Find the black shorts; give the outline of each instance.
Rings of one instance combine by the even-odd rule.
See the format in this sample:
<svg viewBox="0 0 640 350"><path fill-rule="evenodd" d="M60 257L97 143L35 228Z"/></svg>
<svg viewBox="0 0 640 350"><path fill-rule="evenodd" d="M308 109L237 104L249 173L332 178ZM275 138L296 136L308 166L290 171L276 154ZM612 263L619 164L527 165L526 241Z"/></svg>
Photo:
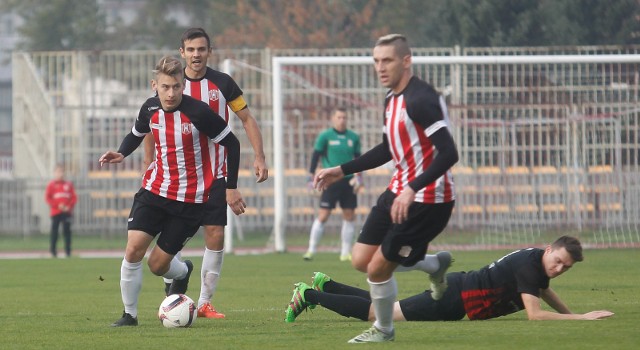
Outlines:
<svg viewBox="0 0 640 350"><path fill-rule="evenodd" d="M209 194L209 199L204 205L204 213L202 221L202 225L209 226L209 225L220 226L226 226L227 222L227 213L226 190L226 182L225 178L219 178L214 181Z"/></svg>
<svg viewBox="0 0 640 350"><path fill-rule="evenodd" d="M466 315L461 296L462 283L464 274L460 273L447 273L448 287L442 298L436 301L431 296L431 291L426 291L423 293L398 301L404 316L407 321L455 321L463 319Z"/></svg>
<svg viewBox="0 0 640 350"><path fill-rule="evenodd" d="M350 178L344 178L330 186L322 192L320 202L320 208L329 209L333 209L336 207L336 203L339 202L342 209L355 209L357 206L357 196L353 190L353 186L349 185Z"/></svg>
<svg viewBox="0 0 640 350"><path fill-rule="evenodd" d="M378 199L376 204L371 210L358 237L357 242L369 245L380 245L384 257L389 261L396 262L404 266L412 266L417 262L423 259L429 244L436 236L442 232L448 223L454 206L454 202L431 204L414 203L410 206L407 220L401 224L392 224L390 210L396 195L387 189Z"/></svg>
<svg viewBox="0 0 640 350"><path fill-rule="evenodd" d="M134 197L134 201L129 215L128 224L128 230L139 230L147 233L154 237L159 236L157 240L156 245L166 253L174 255L182 249L192 236L193 237L200 227L205 204L195 203L187 203L168 199L154 194L144 189L140 189Z"/></svg>

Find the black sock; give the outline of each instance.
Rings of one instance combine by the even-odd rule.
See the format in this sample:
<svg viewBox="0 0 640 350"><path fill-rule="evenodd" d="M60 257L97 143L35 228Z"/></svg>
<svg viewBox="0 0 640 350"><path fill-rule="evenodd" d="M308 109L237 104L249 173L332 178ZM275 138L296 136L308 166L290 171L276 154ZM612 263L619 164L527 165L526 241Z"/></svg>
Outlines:
<svg viewBox="0 0 640 350"><path fill-rule="evenodd" d="M325 293L356 296L363 298L370 301L371 299L370 295L368 290L364 290L359 288L347 285L334 281L335 280L330 280L323 285L323 289Z"/></svg>
<svg viewBox="0 0 640 350"><path fill-rule="evenodd" d="M372 302L368 299L352 295L348 295L325 293L310 289L305 291L304 297L306 302L316 305L320 305L341 315L347 317L353 317L364 321L368 320L370 306Z"/></svg>

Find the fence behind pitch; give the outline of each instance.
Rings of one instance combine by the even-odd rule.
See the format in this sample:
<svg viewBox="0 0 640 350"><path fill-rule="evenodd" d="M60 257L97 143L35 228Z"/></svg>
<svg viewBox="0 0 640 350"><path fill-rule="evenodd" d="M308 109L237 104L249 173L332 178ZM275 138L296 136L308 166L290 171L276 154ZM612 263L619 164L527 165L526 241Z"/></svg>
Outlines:
<svg viewBox="0 0 640 350"><path fill-rule="evenodd" d="M639 243L638 124L638 63L444 64L415 65L415 73L446 94L451 107L452 129L462 158L455 170L458 200L448 239L455 242L460 232L474 232L472 244L513 244L537 242L545 232L568 229L591 233L583 239L593 243ZM27 64L14 64L22 79L38 82L14 94L22 104L36 103L29 95L37 84L51 98L53 130L54 149L38 152L38 148L14 146L17 162L32 159L34 163L51 164L40 156L52 153L68 165L71 175L86 188L75 224L78 232L122 231L131 195L139 186L141 151L131 156L125 164L106 171L97 167L96 157L106 149L114 148L131 126L140 104L149 94L150 66L165 52L106 52L98 54L78 52L74 53L36 53L23 56ZM332 66L304 65L284 67L283 94L284 171L286 178L286 228L289 233L306 233L318 202L305 188L306 174L314 136L328 125L329 111L338 104L350 108L350 126L361 135L365 150L380 142L384 89L379 86L372 66L339 64ZM271 56L295 55L366 56L370 50L296 51L243 50L218 52L209 64L221 69L224 58L232 58L227 68L240 85L262 128L269 163L273 165ZM251 178L252 150L238 122L233 129L242 137L244 174L240 185L250 205L248 213L237 221L244 233L272 231L274 208L273 180L257 186ZM478 56L487 55L636 53L637 48L591 47L583 48L479 49L414 49L414 56ZM366 175L366 192L360 196L359 223L386 184L391 172L384 168ZM16 134L15 125L22 126L19 116L14 122L14 135L28 142L35 131L23 126ZM327 234L339 230L339 219L331 218ZM3 231L18 231L27 226L7 227L3 218ZM36 206L40 198L35 190L28 207ZM24 178L36 172L28 167ZM46 172L42 172L40 182L45 182ZM48 133L39 131L38 140Z"/></svg>

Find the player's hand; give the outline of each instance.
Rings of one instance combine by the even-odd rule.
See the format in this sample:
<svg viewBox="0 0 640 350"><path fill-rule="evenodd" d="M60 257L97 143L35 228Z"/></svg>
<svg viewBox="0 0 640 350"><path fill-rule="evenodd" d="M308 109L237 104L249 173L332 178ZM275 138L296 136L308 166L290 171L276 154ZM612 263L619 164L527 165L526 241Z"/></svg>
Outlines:
<svg viewBox="0 0 640 350"><path fill-rule="evenodd" d="M391 219L394 224L400 224L404 222L408 217L409 208L413 203L415 199L415 193L412 188L407 186L394 200L391 209Z"/></svg>
<svg viewBox="0 0 640 350"><path fill-rule="evenodd" d="M100 166L102 166L106 163L118 163L122 162L125 157L120 153L112 151L108 151L102 155L99 159Z"/></svg>
<svg viewBox="0 0 640 350"><path fill-rule="evenodd" d="M226 189L226 199L227 203L232 210L236 215L240 215L245 212L246 204L243 199L240 192L236 189Z"/></svg>
<svg viewBox="0 0 640 350"><path fill-rule="evenodd" d="M256 182L259 183L263 182L268 179L269 174L268 173L268 168L266 164L264 157L256 157L254 161L254 167L256 178Z"/></svg>
<svg viewBox="0 0 640 350"><path fill-rule="evenodd" d="M321 191L327 189L330 185L343 178L344 174L340 166L330 168L322 169L315 175L313 183L314 188Z"/></svg>
<svg viewBox="0 0 640 350"><path fill-rule="evenodd" d="M355 174L349 182L353 189L353 192L357 194L358 193L363 189L364 189L364 185L361 173L357 173L359 174Z"/></svg>
<svg viewBox="0 0 640 350"><path fill-rule="evenodd" d="M585 320L597 320L606 318L610 317L614 315L614 313L606 310L597 310L599 311L594 311L586 313L583 316Z"/></svg>

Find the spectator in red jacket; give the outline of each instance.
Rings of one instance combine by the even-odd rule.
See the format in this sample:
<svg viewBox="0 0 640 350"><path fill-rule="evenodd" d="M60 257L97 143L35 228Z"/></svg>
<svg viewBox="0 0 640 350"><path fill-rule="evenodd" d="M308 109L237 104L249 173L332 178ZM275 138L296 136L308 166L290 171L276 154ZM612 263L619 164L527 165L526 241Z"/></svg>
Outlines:
<svg viewBox="0 0 640 350"><path fill-rule="evenodd" d="M56 165L54 172L54 178L47 186L45 196L46 201L50 207L51 225L50 250L52 257L57 257L57 243L59 227L62 222L65 247L65 253L68 258L71 254L71 220L73 209L77 201L77 199L73 183L64 179L64 167L61 165Z"/></svg>

